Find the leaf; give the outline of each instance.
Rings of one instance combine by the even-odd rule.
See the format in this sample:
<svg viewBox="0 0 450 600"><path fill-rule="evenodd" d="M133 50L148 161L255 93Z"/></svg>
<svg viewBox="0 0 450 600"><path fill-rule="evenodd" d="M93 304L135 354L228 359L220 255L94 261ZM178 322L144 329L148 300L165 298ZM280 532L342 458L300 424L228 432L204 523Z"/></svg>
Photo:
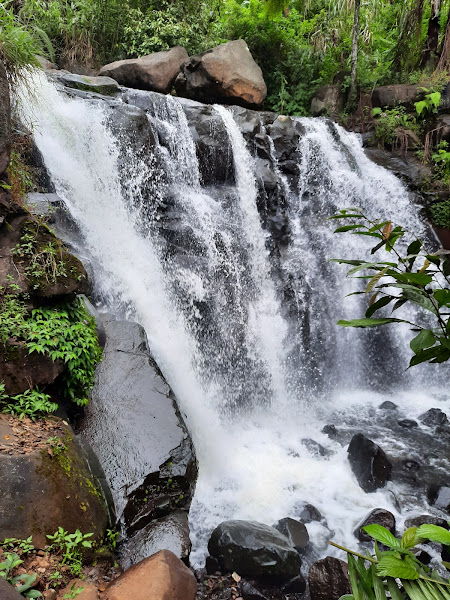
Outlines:
<svg viewBox="0 0 450 600"><path fill-rule="evenodd" d="M439 289L434 291L434 297L438 303L440 307L443 306L450 306L450 290L448 289Z"/></svg>
<svg viewBox="0 0 450 600"><path fill-rule="evenodd" d="M436 341L435 336L431 330L427 329L422 329L418 335L411 340L410 345L411 348L415 354L422 350L430 347L434 345Z"/></svg>
<svg viewBox="0 0 450 600"><path fill-rule="evenodd" d="M394 298L395 297L389 296L384 296L375 302L371 304L369 302L369 307L366 312L365 315L366 318L370 318L376 311L390 303Z"/></svg>
<svg viewBox="0 0 450 600"><path fill-rule="evenodd" d="M352 554L348 554L348 572L352 591L354 600L362 600L360 593L357 579L356 568L356 562Z"/></svg>
<svg viewBox="0 0 450 600"><path fill-rule="evenodd" d="M362 528L367 534L375 540L391 548L395 549L400 547L400 542L389 530L382 526L377 524L371 524L373 525L368 525Z"/></svg>
<svg viewBox="0 0 450 600"><path fill-rule="evenodd" d="M365 291L366 294L370 292L387 272L391 268L388 266L386 267L385 267L378 273L369 281Z"/></svg>
<svg viewBox="0 0 450 600"><path fill-rule="evenodd" d="M422 246L422 241L418 239L417 239L410 243L407 249L407 254L410 255L414 255L419 253Z"/></svg>
<svg viewBox="0 0 450 600"><path fill-rule="evenodd" d="M392 225L391 221L388 221L384 227L382 231L383 239L389 239L392 229Z"/></svg>
<svg viewBox="0 0 450 600"><path fill-rule="evenodd" d="M388 577L387 580L388 589L391 596L392 600L404 600L403 594L401 593L399 589L396 581L394 578Z"/></svg>
<svg viewBox="0 0 450 600"><path fill-rule="evenodd" d="M419 578L419 574L411 561L405 560L391 556L383 556L377 566L376 571L378 576L399 578L409 580L414 580Z"/></svg>
<svg viewBox="0 0 450 600"><path fill-rule="evenodd" d="M441 354L447 350L441 346L436 346L424 350L419 352L412 357L408 368L433 359L437 357Z"/></svg>
<svg viewBox="0 0 450 600"><path fill-rule="evenodd" d="M427 539L431 541L441 543L445 545L450 545L450 531L449 531L442 527L430 524L423 524L418 528L417 535L422 538Z"/></svg>
<svg viewBox="0 0 450 600"><path fill-rule="evenodd" d="M386 596L384 586L382 579L377 576L376 573L376 568L374 564L373 563L371 567L372 571L373 589L374 589L376 600L386 600Z"/></svg>
<svg viewBox="0 0 450 600"><path fill-rule="evenodd" d="M367 263L362 263L349 270L347 273L347 276L351 275L361 270L378 267L380 264L379 262L375 262L369 263L365 262Z"/></svg>
<svg viewBox="0 0 450 600"><path fill-rule="evenodd" d="M393 312L405 304L408 301L404 298L401 298L397 300L394 305L391 312Z"/></svg>
<svg viewBox="0 0 450 600"><path fill-rule="evenodd" d="M426 286L432 281L432 277L425 273L419 273L399 273L392 276L401 281L407 282L408 283Z"/></svg>
<svg viewBox="0 0 450 600"><path fill-rule="evenodd" d="M362 318L348 321L346 320L340 320L337 324L344 327L357 327L361 328L374 327L396 322L406 322L402 319L390 318Z"/></svg>
<svg viewBox="0 0 450 600"><path fill-rule="evenodd" d="M401 544L403 548L408 549L413 547L420 542L421 538L417 534L417 527L411 527L406 529L401 539Z"/></svg>
<svg viewBox="0 0 450 600"><path fill-rule="evenodd" d="M414 303L426 309L435 314L439 313L436 308L431 301L428 296L421 295L417 290L407 289L403 291L403 296Z"/></svg>
<svg viewBox="0 0 450 600"><path fill-rule="evenodd" d="M365 226L361 224L359 225L348 225L337 228L334 232L335 233L345 232L348 231L361 228Z"/></svg>

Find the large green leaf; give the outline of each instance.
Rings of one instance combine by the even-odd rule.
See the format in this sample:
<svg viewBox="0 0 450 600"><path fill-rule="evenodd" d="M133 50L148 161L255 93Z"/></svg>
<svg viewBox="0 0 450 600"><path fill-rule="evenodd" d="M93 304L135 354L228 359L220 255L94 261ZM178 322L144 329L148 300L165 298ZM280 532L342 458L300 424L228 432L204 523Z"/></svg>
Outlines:
<svg viewBox="0 0 450 600"><path fill-rule="evenodd" d="M434 345L436 341L436 338L432 331L428 329L422 329L416 337L411 340L410 345L411 348L415 354L422 350L430 347Z"/></svg>
<svg viewBox="0 0 450 600"><path fill-rule="evenodd" d="M407 558L403 560L393 556L383 556L378 563L376 570L378 576L382 576L391 577L409 580L414 580L419 578L419 574L416 569L413 562Z"/></svg>
<svg viewBox="0 0 450 600"><path fill-rule="evenodd" d="M432 277L425 273L398 273L394 274L388 273L393 277L397 279L406 283L416 284L425 286L432 282Z"/></svg>
<svg viewBox="0 0 450 600"><path fill-rule="evenodd" d="M366 318L370 318L376 311L390 303L395 298L391 296L384 296L372 304L366 311L365 316Z"/></svg>
<svg viewBox="0 0 450 600"><path fill-rule="evenodd" d="M402 319L390 318L362 318L348 321L346 320L340 320L337 324L344 327L352 327L363 328L374 327L396 322L406 322Z"/></svg>
<svg viewBox="0 0 450 600"><path fill-rule="evenodd" d="M371 537L375 540L393 549L400 548L400 542L389 530L382 526L377 524L372 524L364 527L363 526L363 530Z"/></svg>
<svg viewBox="0 0 450 600"><path fill-rule="evenodd" d="M444 347L440 345L441 346L436 346L420 351L411 358L410 362L409 367L415 366L421 363L432 360L437 358L441 355L445 356L448 351Z"/></svg>
<svg viewBox="0 0 450 600"><path fill-rule="evenodd" d="M450 306L450 290L448 289L439 289L434 291L434 297L440 306Z"/></svg>
<svg viewBox="0 0 450 600"><path fill-rule="evenodd" d="M428 296L425 296L417 290L405 289L403 292L403 296L414 303L426 309L435 314L438 312L436 308L431 301Z"/></svg>
<svg viewBox="0 0 450 600"><path fill-rule="evenodd" d="M411 527L406 529L401 539L401 544L404 549L409 549L413 547L420 542L421 538L417 534L417 527Z"/></svg>
<svg viewBox="0 0 450 600"><path fill-rule="evenodd" d="M345 232L348 231L356 229L359 229L366 226L359 224L357 225L348 225L337 228L334 232L335 233Z"/></svg>
<svg viewBox="0 0 450 600"><path fill-rule="evenodd" d="M446 545L450 545L450 531L442 527L436 525L428 524L424 524L419 527L417 531L417 535L422 538L427 539L431 541L441 543Z"/></svg>

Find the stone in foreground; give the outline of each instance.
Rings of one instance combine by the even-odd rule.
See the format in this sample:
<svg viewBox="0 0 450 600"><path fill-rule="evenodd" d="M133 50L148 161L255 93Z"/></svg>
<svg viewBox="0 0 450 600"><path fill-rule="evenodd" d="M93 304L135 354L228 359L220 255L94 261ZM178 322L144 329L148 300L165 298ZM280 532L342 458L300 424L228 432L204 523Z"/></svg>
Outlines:
<svg viewBox="0 0 450 600"><path fill-rule="evenodd" d="M175 82L175 87L179 95L206 103L221 103L236 104L248 107L260 106L268 93L261 69L254 60L245 41L241 39L220 45L201 54L191 57L190 61L183 65L180 73Z"/></svg>
<svg viewBox="0 0 450 600"><path fill-rule="evenodd" d="M293 547L298 551L303 549L309 544L309 535L305 525L301 522L288 517L286 518L280 519L274 527L276 529L287 538Z"/></svg>
<svg viewBox="0 0 450 600"><path fill-rule="evenodd" d="M339 600L340 597L351 592L348 576L348 569L346 563L334 557L327 557L312 564L309 573L309 587L311 600Z"/></svg>
<svg viewBox="0 0 450 600"><path fill-rule="evenodd" d="M360 433L353 436L348 449L348 457L353 472L356 477L361 488L366 492L373 492L377 489L384 486L390 478L391 474L392 466L386 455L382 449L372 441Z"/></svg>
<svg viewBox="0 0 450 600"><path fill-rule="evenodd" d="M390 512L382 508L378 508L371 511L358 525L354 531L354 535L361 541L366 542L373 542L372 538L363 530L364 526L375 524L381 525L387 529L395 536L396 532L396 523L394 515Z"/></svg>
<svg viewBox="0 0 450 600"><path fill-rule="evenodd" d="M135 59L130 59L113 62L102 67L99 75L112 77L122 85L127 87L158 92L166 94L170 92L176 77L179 74L182 64L189 59L188 55L185 49L179 45L169 50L155 53Z"/></svg>
<svg viewBox="0 0 450 600"><path fill-rule="evenodd" d="M17 592L15 588L9 584L6 580L0 577L0 596L1 600L23 600L23 596Z"/></svg>
<svg viewBox="0 0 450 600"><path fill-rule="evenodd" d="M286 537L275 529L266 525L251 521L234 520L221 523L213 532L208 543L208 549L211 555L217 559L222 569L226 571L235 571L243 576L256 577L268 577L283 581L289 580L299 574L301 565L301 560L297 552Z"/></svg>
<svg viewBox="0 0 450 600"><path fill-rule="evenodd" d="M126 571L106 588L106 596L108 600L195 600L197 589L197 582L192 572L171 551L163 550L152 556L143 560Z"/></svg>

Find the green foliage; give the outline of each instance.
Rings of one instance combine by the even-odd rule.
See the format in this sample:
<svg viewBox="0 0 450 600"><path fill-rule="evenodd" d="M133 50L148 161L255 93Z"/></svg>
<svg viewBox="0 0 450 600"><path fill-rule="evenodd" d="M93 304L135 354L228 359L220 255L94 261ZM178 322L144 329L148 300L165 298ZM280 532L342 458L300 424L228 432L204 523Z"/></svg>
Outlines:
<svg viewBox="0 0 450 600"><path fill-rule="evenodd" d="M436 148L436 151L432 153L432 158L434 178L444 183L445 185L450 186L450 153L448 150L449 144L445 141L441 141ZM445 201L444 203L439 203L445 205L438 208L438 205L432 206L430 212L433 222L439 225L438 221L444 221L450 223L450 212L446 216L445 214L447 210ZM450 227L450 224L448 225L442 225Z"/></svg>
<svg viewBox="0 0 450 600"><path fill-rule="evenodd" d="M353 292L357 294L370 295L369 304L364 318L337 322L341 326L362 328L375 327L392 323L408 323L416 334L410 345L414 355L411 359L409 366L414 366L423 362L438 363L446 361L450 358L450 314L448 310L450 306L450 251L441 250L434 253L427 252L421 240L417 239L410 243L405 253L396 248L396 242L404 236L406 232L401 226L393 226L390 221L377 222L370 219L357 209L340 210L332 219L351 220L352 224L337 228L334 232L373 237L377 242L371 251L372 255L383 248L392 255L392 260L386 261L369 262L365 260L355 260L333 259L335 262L352 265L346 276L368 279L365 291ZM431 328L404 319L391 317L372 318L372 314L392 303L391 314L406 303L412 303L428 311L432 324ZM369 274L361 276L362 271Z"/></svg>
<svg viewBox="0 0 450 600"><path fill-rule="evenodd" d="M20 550L21 554L28 554L34 551L35 549L34 545L32 541L32 536L30 536L26 539L6 538L0 544L4 548L15 549Z"/></svg>
<svg viewBox="0 0 450 600"><path fill-rule="evenodd" d="M77 585L75 582L71 587L69 592L65 594L64 593L63 600L74 600L84 589L85 588L80 586L76 587Z"/></svg>
<svg viewBox="0 0 450 600"><path fill-rule="evenodd" d="M32 420L43 417L55 412L59 406L52 401L50 396L41 392L37 389L29 389L22 393L0 401L0 409L2 413L10 414L14 416L18 416L21 420L25 416L29 416Z"/></svg>
<svg viewBox="0 0 450 600"><path fill-rule="evenodd" d="M104 544L109 550L114 551L115 551L117 544L119 536L119 532L111 529L107 529L106 532L104 540Z"/></svg>
<svg viewBox="0 0 450 600"><path fill-rule="evenodd" d="M67 565L70 568L72 575L76 576L81 573L83 550L88 548L92 548L92 542L88 539L93 536L93 533L82 534L78 528L74 533L70 534L60 526L57 531L52 535L46 536L50 543L50 549L60 555L62 559L62 563Z"/></svg>
<svg viewBox="0 0 450 600"><path fill-rule="evenodd" d="M425 117L431 114L436 114L441 100L441 94L438 90L434 92L428 93L425 96L424 100L414 103L415 105L416 111L419 116L423 116ZM422 88L424 91L429 92L428 88Z"/></svg>
<svg viewBox="0 0 450 600"><path fill-rule="evenodd" d="M0 564L0 576L13 586L15 587L16 591L26 598L39 598L43 596L39 591L31 589L37 578L37 574L29 574L25 573L12 577L12 571L23 563L23 562L17 554L8 552L3 555L4 560Z"/></svg>
<svg viewBox="0 0 450 600"><path fill-rule="evenodd" d="M395 108L383 110L377 107L373 109L372 116L376 117L375 122L375 132L377 139L382 145L386 144L391 146L395 144L399 138L399 130L409 130L419 134L420 126L418 125L414 116L407 114L404 107L399 106Z"/></svg>
<svg viewBox="0 0 450 600"><path fill-rule="evenodd" d="M397 538L383 526L374 524L363 528L375 541L375 553L365 555L352 551L331 541L330 544L347 552L349 576L352 591L351 595L342 596L340 600L385 600L389 598L393 600L450 600L450 581L442 578L438 573L419 561L412 549L418 544L427 541L432 541L442 543L446 545L450 543L450 534L445 528L425 524L418 528L413 527L406 530L401 539ZM389 549L383 551L379 549L377 542L381 543Z"/></svg>

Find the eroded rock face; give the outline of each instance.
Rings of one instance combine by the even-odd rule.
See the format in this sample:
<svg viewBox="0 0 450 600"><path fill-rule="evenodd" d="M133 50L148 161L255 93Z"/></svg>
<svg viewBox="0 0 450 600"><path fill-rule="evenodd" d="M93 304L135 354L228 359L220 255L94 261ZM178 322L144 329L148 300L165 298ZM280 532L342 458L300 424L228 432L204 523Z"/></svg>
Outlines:
<svg viewBox="0 0 450 600"><path fill-rule="evenodd" d="M177 93L181 96L207 103L226 103L252 107L261 105L267 94L267 90L260 67L255 62L245 41L241 40L234 40L221 45L193 57L181 67L181 72L174 83Z"/></svg>
<svg viewBox="0 0 450 600"><path fill-rule="evenodd" d="M189 58L185 49L179 45L167 51L159 52L135 59L130 59L114 62L103 66L100 70L100 75L110 77L114 79L122 85L133 88L158 92L166 94L170 92L176 77L180 71L182 64Z"/></svg>
<svg viewBox="0 0 450 600"><path fill-rule="evenodd" d="M195 600L197 589L197 582L192 572L171 551L163 550L133 566L106 587L106 597L110 600Z"/></svg>
<svg viewBox="0 0 450 600"><path fill-rule="evenodd" d="M234 520L221 523L212 533L208 545L209 554L217 559L222 569L226 571L235 571L244 576L257 577L268 577L285 581L289 580L300 573L301 561L300 557L287 538L275 529L257 522L249 521Z"/></svg>
<svg viewBox="0 0 450 600"><path fill-rule="evenodd" d="M396 532L396 522L393 514L385 509L377 508L370 512L356 528L354 531L354 535L361 541L366 542L373 542L372 538L363 530L364 526L375 524L381 525L387 529L395 536Z"/></svg>
<svg viewBox="0 0 450 600"><path fill-rule="evenodd" d="M342 596L351 592L348 576L348 571L346 563L334 557L327 557L312 564L309 573L309 587L311 600L338 600Z"/></svg>
<svg viewBox="0 0 450 600"><path fill-rule="evenodd" d="M60 526L71 533L78 529L84 533L93 532L95 541L102 539L109 522L109 514L99 485L92 476L83 452L70 427L55 417L50 420L57 424L56 429L43 427L40 440L26 455L19 448L20 435L13 427L15 422L6 415L0 415L0 478L2 482L2 490L0 506L0 539L13 537L23 539L32 534L35 547L43 547L47 542L45 535L54 533ZM49 452L52 446L45 443L46 437L57 437L63 441L65 449L60 452Z"/></svg>
<svg viewBox="0 0 450 600"><path fill-rule="evenodd" d="M311 112L312 116L320 116L327 115L331 117L336 117L343 111L343 98L340 84L334 84L332 85L326 85L319 88L316 92L311 102Z"/></svg>
<svg viewBox="0 0 450 600"><path fill-rule="evenodd" d="M9 86L5 68L2 62L0 62L0 176L5 170L9 163L11 130L10 129L10 103Z"/></svg>
<svg viewBox="0 0 450 600"><path fill-rule="evenodd" d="M374 88L371 97L372 106L375 107L388 108L392 108L399 105L402 105L410 109L414 110L414 102L421 100L424 97L423 84L396 84L394 85L381 86Z"/></svg>
<svg viewBox="0 0 450 600"><path fill-rule="evenodd" d="M195 455L192 443L171 391L150 355L144 330L138 323L117 321L109 315L101 315L107 338L102 361L97 367L95 384L81 429L83 435L90 443L98 456L113 494L117 515L125 525L129 536L144 528L152 520L166 516L175 509L188 508L193 494L197 471Z"/></svg>
<svg viewBox="0 0 450 600"><path fill-rule="evenodd" d="M367 492L372 492L385 485L386 481L390 479L392 466L383 450L377 445L362 434L359 433L353 436L348 449L348 456L352 470L356 477L361 488Z"/></svg>

